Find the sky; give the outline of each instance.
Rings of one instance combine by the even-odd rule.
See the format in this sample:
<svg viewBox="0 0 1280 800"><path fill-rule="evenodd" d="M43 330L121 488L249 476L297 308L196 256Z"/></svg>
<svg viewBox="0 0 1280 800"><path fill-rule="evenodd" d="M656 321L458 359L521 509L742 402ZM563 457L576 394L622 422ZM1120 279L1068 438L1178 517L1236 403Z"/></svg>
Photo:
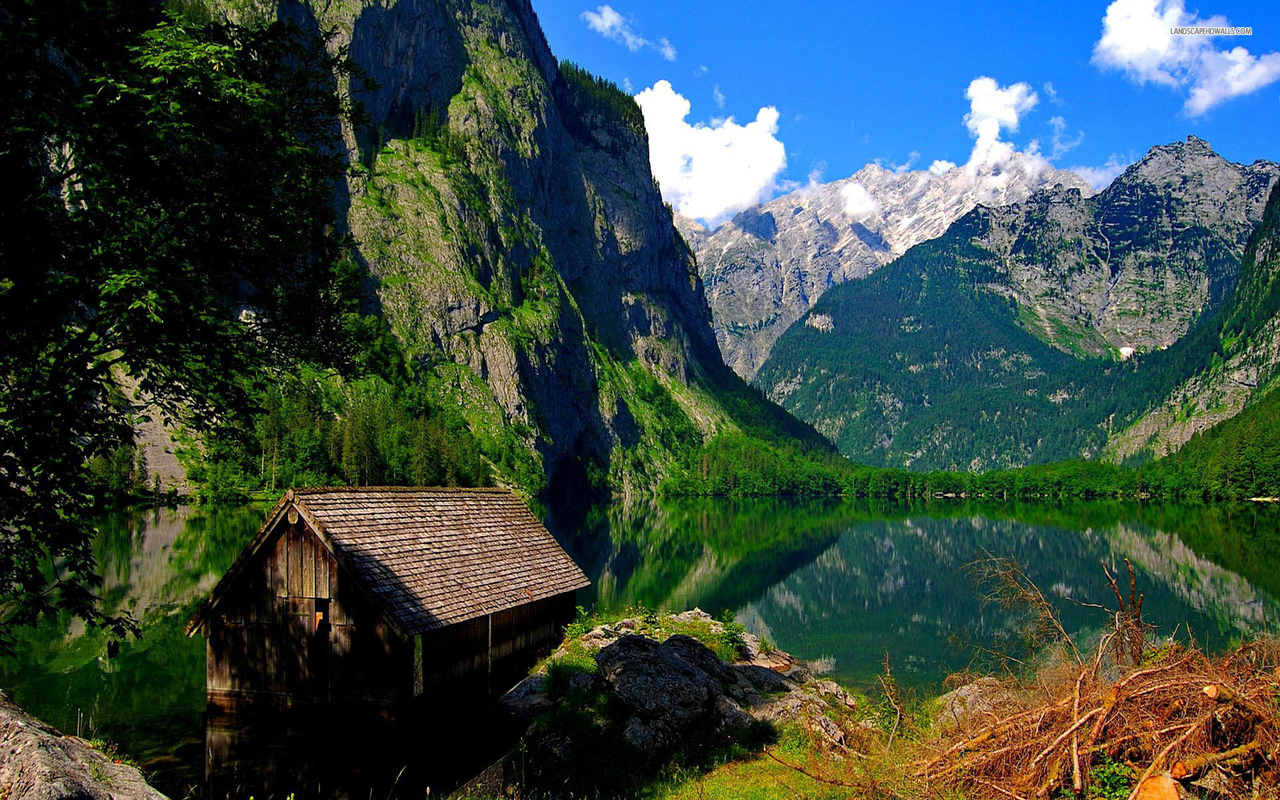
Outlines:
<svg viewBox="0 0 1280 800"><path fill-rule="evenodd" d="M742 209L815 181L844 179L870 162L893 168L946 170L1025 153L1037 163L1077 170L1099 188L1152 147L1197 135L1232 161L1280 160L1280 2L1252 0L1101 0L1097 2L800 2L629 0L532 0L553 52L637 95L649 129L652 164L666 199L687 215L716 224ZM1252 35L1174 36L1171 27L1249 27Z"/></svg>

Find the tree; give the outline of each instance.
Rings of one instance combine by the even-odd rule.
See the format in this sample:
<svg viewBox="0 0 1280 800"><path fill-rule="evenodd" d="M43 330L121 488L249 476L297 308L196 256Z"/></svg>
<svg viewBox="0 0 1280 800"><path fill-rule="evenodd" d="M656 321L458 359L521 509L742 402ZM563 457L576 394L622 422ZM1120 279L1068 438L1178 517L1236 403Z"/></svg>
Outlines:
<svg viewBox="0 0 1280 800"><path fill-rule="evenodd" d="M333 201L347 163L340 124L359 122L353 104L336 89L349 63L344 53L329 54L325 39L282 22L246 27L220 22L197 23L165 12L159 0L4 0L0 13L0 167L9 189L0 209L0 535L0 630L61 608L121 635L135 627L130 619L105 617L97 605L89 517L95 505L86 464L131 442L133 423L143 414L161 414L201 433L230 429L248 416L256 386L302 360L342 367L361 275L349 259ZM126 375L139 389L132 397L120 389Z"/></svg>

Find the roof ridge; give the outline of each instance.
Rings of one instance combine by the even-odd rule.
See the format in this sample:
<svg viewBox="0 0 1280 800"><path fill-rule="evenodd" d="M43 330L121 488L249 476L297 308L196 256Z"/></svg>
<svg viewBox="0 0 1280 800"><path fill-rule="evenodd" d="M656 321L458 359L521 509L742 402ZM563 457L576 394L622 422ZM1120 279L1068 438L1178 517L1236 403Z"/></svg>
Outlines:
<svg viewBox="0 0 1280 800"><path fill-rule="evenodd" d="M294 488L290 490L295 496L309 494L349 493L475 493L516 495L511 489L504 487L483 487L407 486L325 486L317 487Z"/></svg>

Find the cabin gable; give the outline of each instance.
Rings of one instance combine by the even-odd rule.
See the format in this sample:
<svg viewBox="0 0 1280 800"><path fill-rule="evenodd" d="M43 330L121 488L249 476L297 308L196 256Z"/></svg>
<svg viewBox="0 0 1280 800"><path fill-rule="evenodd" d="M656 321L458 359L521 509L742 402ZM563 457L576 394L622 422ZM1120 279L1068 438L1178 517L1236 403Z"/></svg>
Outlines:
<svg viewBox="0 0 1280 800"><path fill-rule="evenodd" d="M293 523L282 517L212 608L205 622L208 632L206 689L212 700L261 696L316 701L339 700L371 700L390 703L400 698L412 680L412 643L391 626L345 572L325 543L303 518Z"/></svg>

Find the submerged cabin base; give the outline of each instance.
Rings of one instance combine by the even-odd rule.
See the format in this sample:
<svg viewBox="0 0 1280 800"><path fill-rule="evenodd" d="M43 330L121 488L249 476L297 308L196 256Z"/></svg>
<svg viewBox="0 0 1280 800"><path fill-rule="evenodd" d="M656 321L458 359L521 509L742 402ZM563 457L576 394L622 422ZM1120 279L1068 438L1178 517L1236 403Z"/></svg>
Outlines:
<svg viewBox="0 0 1280 800"><path fill-rule="evenodd" d="M345 489L289 492L189 624L187 634L206 633L206 697L214 709L236 709L252 703L274 707L333 702L371 703L389 707L466 690L466 694L503 690L555 644L574 612L576 591L588 581L517 496L501 489Z"/></svg>

